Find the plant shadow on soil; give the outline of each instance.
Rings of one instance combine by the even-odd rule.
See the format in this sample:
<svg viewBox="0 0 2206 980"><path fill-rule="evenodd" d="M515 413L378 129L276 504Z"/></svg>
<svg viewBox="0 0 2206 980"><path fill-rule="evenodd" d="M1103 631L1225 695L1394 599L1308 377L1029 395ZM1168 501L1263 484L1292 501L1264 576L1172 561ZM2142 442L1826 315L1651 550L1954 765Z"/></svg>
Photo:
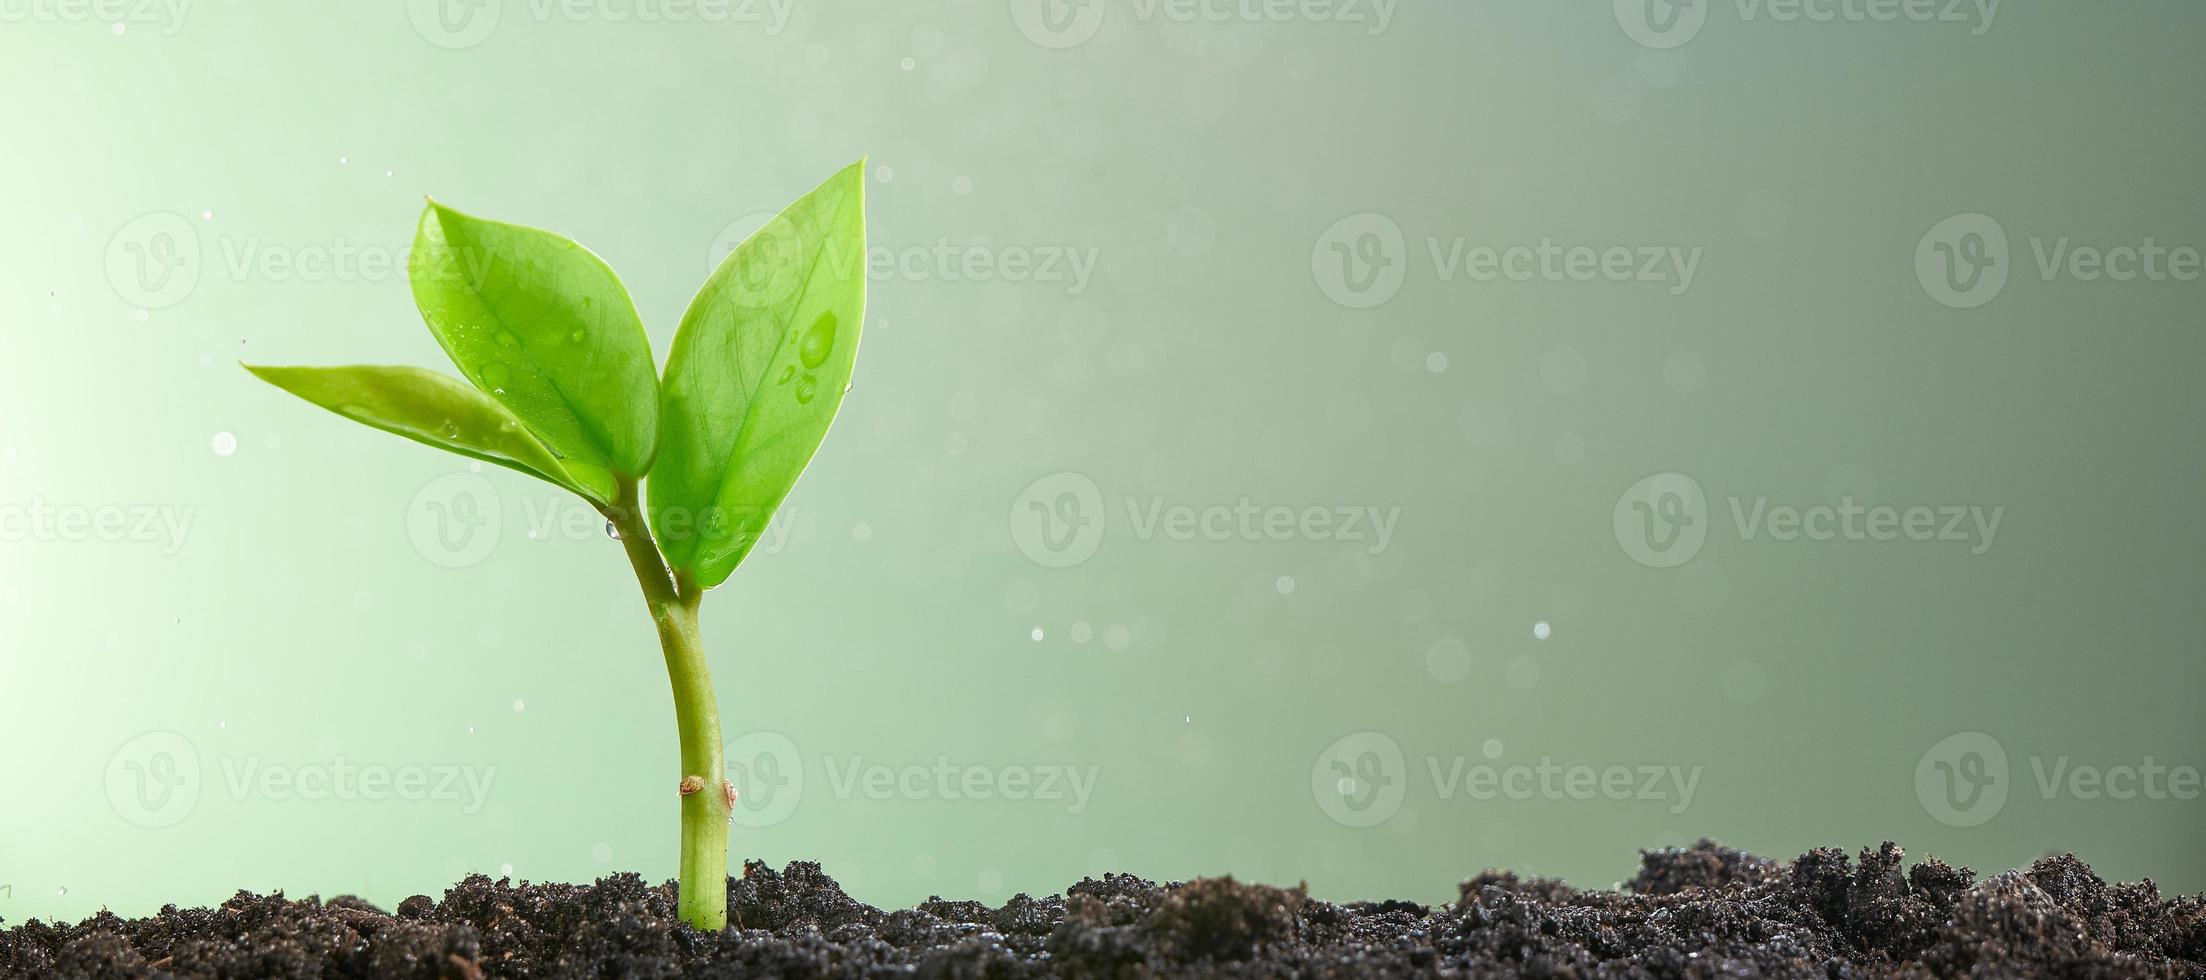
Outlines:
<svg viewBox="0 0 2206 980"><path fill-rule="evenodd" d="M104 912L74 925L31 922L0 932L0 976L113 979L159 977L487 978L643 977L1001 978L1534 976L1539 977L2206 977L2206 895L2163 899L2153 883L2109 884L2070 854L1988 878L1930 859L1908 867L1890 842L1852 859L1830 847L1777 863L1704 841L1694 846L1643 852L1640 872L1617 891L1579 891L1557 881L1488 872L1461 884L1458 901L1438 906L1396 901L1332 904L1286 889L1219 878L1161 885L1123 874L1083 880L1058 897L1016 896L1001 906L938 899L888 913L853 900L814 863L793 862L779 872L754 862L729 883L731 930L706 935L677 920L674 887L619 873L588 885L514 883L471 875L439 900L415 895L388 913L354 897L295 900L242 893L215 909L176 910L128 921Z"/></svg>

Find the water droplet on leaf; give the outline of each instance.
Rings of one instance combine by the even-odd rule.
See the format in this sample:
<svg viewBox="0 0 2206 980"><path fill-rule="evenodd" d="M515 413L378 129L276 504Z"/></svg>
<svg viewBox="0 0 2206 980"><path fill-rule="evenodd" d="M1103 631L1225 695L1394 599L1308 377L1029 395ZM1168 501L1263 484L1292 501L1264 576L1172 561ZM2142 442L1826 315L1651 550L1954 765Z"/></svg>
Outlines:
<svg viewBox="0 0 2206 980"><path fill-rule="evenodd" d="M815 395L817 386L815 378L810 375L805 375L796 385L795 394L797 401L801 404L808 404Z"/></svg>
<svg viewBox="0 0 2206 980"><path fill-rule="evenodd" d="M609 538L616 540L621 540L622 536L616 525L612 522L608 521L605 526L605 530Z"/></svg>
<svg viewBox="0 0 2206 980"><path fill-rule="evenodd" d="M816 368L823 364L833 350L837 323L834 312L823 312L803 334L799 343L799 357L806 369Z"/></svg>

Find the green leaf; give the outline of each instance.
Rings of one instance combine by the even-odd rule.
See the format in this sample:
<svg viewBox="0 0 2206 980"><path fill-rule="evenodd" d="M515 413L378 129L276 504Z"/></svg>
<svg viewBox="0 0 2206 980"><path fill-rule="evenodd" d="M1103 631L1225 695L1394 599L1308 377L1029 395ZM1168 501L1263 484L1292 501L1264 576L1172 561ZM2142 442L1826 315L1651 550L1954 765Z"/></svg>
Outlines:
<svg viewBox="0 0 2206 980"><path fill-rule="evenodd" d="M244 365L253 374L278 387L347 418L442 449L537 476L601 504L612 501L614 490L612 475L604 469L560 460L502 405L457 379L415 367L276 367Z"/></svg>
<svg viewBox="0 0 2206 980"><path fill-rule="evenodd" d="M503 404L561 458L636 478L648 472L656 450L659 405L658 382L647 336L628 292L605 262L573 241L545 231L470 217L431 201L421 216L409 269L416 301L429 328L464 375Z"/></svg>
<svg viewBox="0 0 2206 980"><path fill-rule="evenodd" d="M856 356L865 300L863 160L825 181L743 242L712 274L683 317L666 370L660 458L649 480L652 527L671 565L707 589L724 581L750 550L818 447L843 399Z"/></svg>

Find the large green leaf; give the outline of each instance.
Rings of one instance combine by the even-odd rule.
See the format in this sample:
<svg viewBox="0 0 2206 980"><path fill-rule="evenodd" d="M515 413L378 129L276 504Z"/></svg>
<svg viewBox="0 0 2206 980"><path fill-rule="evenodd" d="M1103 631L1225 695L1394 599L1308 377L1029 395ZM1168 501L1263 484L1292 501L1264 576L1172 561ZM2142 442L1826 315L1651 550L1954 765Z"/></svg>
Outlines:
<svg viewBox="0 0 2206 980"><path fill-rule="evenodd" d="M413 291L424 320L464 375L507 407L558 456L629 477L641 477L652 465L658 432L659 388L648 340L629 294L607 264L574 241L545 231L470 217L431 201L421 216L410 265Z"/></svg>
<svg viewBox="0 0 2206 980"><path fill-rule="evenodd" d="M247 369L265 381L345 417L432 446L534 475L603 504L613 500L612 475L603 469L560 460L505 407L460 380L415 367L352 366L348 367L275 367L246 365Z"/></svg>
<svg viewBox="0 0 2206 980"><path fill-rule="evenodd" d="M666 371L660 457L649 480L652 526L671 564L708 588L725 580L751 548L815 452L842 401L855 359L863 314L865 276L863 196L863 160L831 177L739 245L710 277L682 319Z"/></svg>

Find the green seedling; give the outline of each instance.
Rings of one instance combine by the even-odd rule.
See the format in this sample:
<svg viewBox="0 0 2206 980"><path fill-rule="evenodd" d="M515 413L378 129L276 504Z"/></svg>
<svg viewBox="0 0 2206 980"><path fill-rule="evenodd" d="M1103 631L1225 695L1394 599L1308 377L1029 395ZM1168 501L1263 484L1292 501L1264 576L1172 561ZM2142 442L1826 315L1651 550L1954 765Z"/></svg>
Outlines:
<svg viewBox="0 0 2206 980"><path fill-rule="evenodd" d="M421 215L408 267L412 291L426 323L466 381L410 366L246 367L260 378L347 418L432 446L538 477L582 496L602 513L638 577L671 677L680 745L679 793L681 820L679 911L700 930L726 927L727 832L737 792L724 774L718 711L697 621L701 596L726 580L754 545L818 447L849 388L864 302L863 160L822 183L740 244L711 275L683 315L662 377L632 299L611 268L582 245L546 231L474 218L431 201Z"/></svg>

